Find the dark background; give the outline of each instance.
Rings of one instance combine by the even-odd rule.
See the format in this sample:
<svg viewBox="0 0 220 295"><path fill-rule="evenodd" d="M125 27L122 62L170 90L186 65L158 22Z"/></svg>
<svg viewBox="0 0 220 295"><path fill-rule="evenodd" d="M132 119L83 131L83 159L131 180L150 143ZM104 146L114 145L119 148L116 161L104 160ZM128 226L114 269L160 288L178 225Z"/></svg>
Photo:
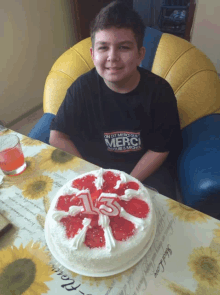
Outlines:
<svg viewBox="0 0 220 295"><path fill-rule="evenodd" d="M178 36L190 41L190 37L191 29L193 21L195 8L195 0L118 0L116 1L124 3L128 6L135 9L139 13L143 20L146 26L152 27L161 30L158 26L158 18L160 14L161 10L161 6L165 3L172 2L179 3L183 1L190 2L190 6L185 30L183 34ZM90 32L89 29L91 21L92 21L102 8L112 2L112 0L71 0L72 8L72 13L74 20L74 24L76 24L77 30L76 29L77 35L76 37L78 42L90 36ZM175 35L179 35L174 33L173 33Z"/></svg>

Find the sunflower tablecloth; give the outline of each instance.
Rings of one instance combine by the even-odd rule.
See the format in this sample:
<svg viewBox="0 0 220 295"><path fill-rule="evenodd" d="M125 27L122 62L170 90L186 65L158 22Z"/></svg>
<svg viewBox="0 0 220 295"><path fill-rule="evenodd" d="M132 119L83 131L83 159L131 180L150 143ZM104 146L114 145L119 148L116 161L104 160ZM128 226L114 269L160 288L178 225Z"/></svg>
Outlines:
<svg viewBox="0 0 220 295"><path fill-rule="evenodd" d="M44 234L44 226L45 218L51 202L59 188L69 180L83 173L98 169L99 167L38 141L34 140L10 130L6 130L4 134L14 133L19 136L27 165L27 169L21 175L13 177L5 176L4 181L0 186L0 212L13 223L13 228L0 239L0 295L22 294L29 295L51 294L96 295L155 295L159 294L168 295L172 294L185 295L211 295L220 294L220 225L219 221L163 196L153 191L149 191L156 209L157 226L155 239L149 251L138 264L124 272L116 275L103 278L93 278L79 275L66 269L53 258L47 247Z"/></svg>

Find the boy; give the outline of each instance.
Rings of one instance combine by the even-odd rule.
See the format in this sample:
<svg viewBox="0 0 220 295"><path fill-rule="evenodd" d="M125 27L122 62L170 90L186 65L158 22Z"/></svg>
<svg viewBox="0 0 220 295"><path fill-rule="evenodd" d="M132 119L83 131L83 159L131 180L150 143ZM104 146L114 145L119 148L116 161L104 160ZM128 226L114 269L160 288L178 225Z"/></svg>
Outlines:
<svg viewBox="0 0 220 295"><path fill-rule="evenodd" d="M116 1L111 3L100 11L91 26L92 47L90 51L95 68L78 78L71 86L56 116L51 125L50 144L104 168L118 169L126 172L148 185L157 186L154 181L149 183L150 177L165 162L171 150L172 155L180 135L180 126L175 95L169 83L160 77L139 66L145 55L145 49L143 45L145 26L137 12ZM166 194L163 190L159 193Z"/></svg>

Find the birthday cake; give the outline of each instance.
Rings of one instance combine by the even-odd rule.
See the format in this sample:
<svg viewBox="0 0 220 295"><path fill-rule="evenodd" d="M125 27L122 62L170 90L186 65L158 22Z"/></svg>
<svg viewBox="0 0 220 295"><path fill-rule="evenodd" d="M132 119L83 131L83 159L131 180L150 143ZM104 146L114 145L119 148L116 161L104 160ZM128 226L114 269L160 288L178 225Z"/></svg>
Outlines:
<svg viewBox="0 0 220 295"><path fill-rule="evenodd" d="M68 182L60 189L54 198L50 207L47 217L48 231L50 235L50 240L59 256L70 264L77 266L77 269L97 273L102 273L112 271L116 271L123 265L128 265L130 260L135 256L138 256L152 239L155 226L155 215L151 199L148 190L138 180L123 172L117 170L102 169L83 174Z"/></svg>

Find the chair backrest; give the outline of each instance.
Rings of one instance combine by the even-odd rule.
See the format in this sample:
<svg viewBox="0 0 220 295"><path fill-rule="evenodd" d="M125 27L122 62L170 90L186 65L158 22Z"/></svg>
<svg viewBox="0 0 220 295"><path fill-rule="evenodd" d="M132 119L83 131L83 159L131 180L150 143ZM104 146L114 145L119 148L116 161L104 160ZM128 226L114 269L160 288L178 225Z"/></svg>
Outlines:
<svg viewBox="0 0 220 295"><path fill-rule="evenodd" d="M196 120L205 116L220 111L220 84L217 72L211 60L203 53L189 42L185 40L170 34L164 33L161 37L155 54L151 71L157 75L162 77L169 82L174 91L177 101L178 109L180 118L181 128L185 127ZM44 112L56 114L66 94L67 90L74 81L81 75L91 70L94 66L89 49L91 46L91 38L89 37L78 43L61 55L54 64L46 80L44 92L43 103Z"/></svg>
<svg viewBox="0 0 220 295"><path fill-rule="evenodd" d="M170 84L174 91L177 101L178 109L180 118L181 128L185 127L198 119L210 114L220 111L220 81L215 67L209 58L202 52L189 42L183 39L170 34L163 34L160 40L155 57L152 69L152 72L164 78Z"/></svg>

